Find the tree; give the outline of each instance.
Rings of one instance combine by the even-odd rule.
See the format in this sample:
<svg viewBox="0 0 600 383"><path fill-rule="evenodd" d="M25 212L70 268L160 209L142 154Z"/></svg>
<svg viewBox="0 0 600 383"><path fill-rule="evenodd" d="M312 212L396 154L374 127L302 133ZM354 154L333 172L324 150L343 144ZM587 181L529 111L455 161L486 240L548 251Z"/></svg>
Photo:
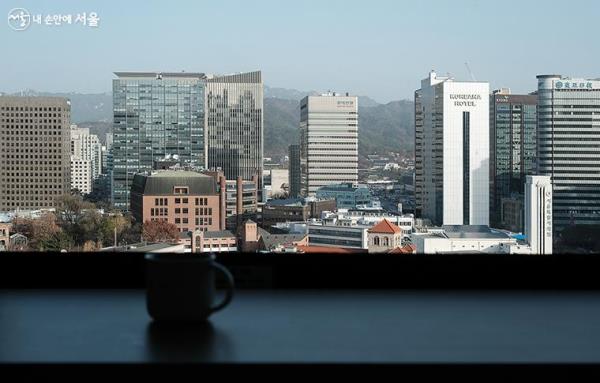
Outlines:
<svg viewBox="0 0 600 383"><path fill-rule="evenodd" d="M144 221L142 228L142 236L143 240L149 242L153 243L170 242L178 242L179 238L179 231L176 225L173 224L166 221Z"/></svg>
<svg viewBox="0 0 600 383"><path fill-rule="evenodd" d="M57 210L57 217L60 223L72 224L72 225L76 224L81 217L85 210L95 209L94 204L89 202L84 201L82 197L78 195L65 195L58 198L57 200L59 207Z"/></svg>
<svg viewBox="0 0 600 383"><path fill-rule="evenodd" d="M46 251L52 251L59 252L63 250L69 251L73 249L74 245L72 238L68 234L61 230L52 235L51 237L44 241L41 245L42 246L41 250Z"/></svg>
<svg viewBox="0 0 600 383"><path fill-rule="evenodd" d="M57 224L55 215L52 213L46 213L35 219L31 218L17 217L13 218L13 231L25 235L28 239L28 246L34 250L48 250L47 247L49 241L62 230Z"/></svg>

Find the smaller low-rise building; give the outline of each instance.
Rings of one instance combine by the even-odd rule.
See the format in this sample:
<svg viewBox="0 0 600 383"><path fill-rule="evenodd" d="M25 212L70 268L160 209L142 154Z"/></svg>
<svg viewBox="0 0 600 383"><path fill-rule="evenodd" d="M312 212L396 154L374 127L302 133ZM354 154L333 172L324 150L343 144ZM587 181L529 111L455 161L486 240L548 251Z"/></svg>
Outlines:
<svg viewBox="0 0 600 383"><path fill-rule="evenodd" d="M410 236L412 243L416 246L417 254L472 253L506 254L515 253L528 253L527 247L527 243L520 243L516 237L508 232L491 228L485 225L444 225L440 227L431 228L424 232L414 233Z"/></svg>
<svg viewBox="0 0 600 383"><path fill-rule="evenodd" d="M402 246L402 229L392 223L386 219L382 219L378 224L367 230L368 234L368 247L369 253L386 253Z"/></svg>
<svg viewBox="0 0 600 383"><path fill-rule="evenodd" d="M262 225L266 227L274 225L278 223L293 222L299 222L306 221L312 218L319 218L324 211L332 211L336 210L336 201L333 199L326 199L324 200L312 198L290 198L292 199L272 200L268 201L262 208Z"/></svg>
<svg viewBox="0 0 600 383"><path fill-rule="evenodd" d="M192 233L191 247L194 253L204 253L211 252L215 253L232 252L238 251L236 236L231 232L227 230L217 231L209 231L205 232L200 230L197 230Z"/></svg>
<svg viewBox="0 0 600 383"><path fill-rule="evenodd" d="M329 185L319 188L316 192L316 197L320 199L336 199L337 209L352 209L362 205L371 205L373 198L367 185L356 183L343 183L341 184Z"/></svg>
<svg viewBox="0 0 600 383"><path fill-rule="evenodd" d="M223 213L221 199L214 178L206 175L191 171L160 170L149 174L136 174L133 181L131 192L131 201L130 206L134 218L139 222L162 220L175 224L179 228L180 232L184 232L200 230L205 231L218 231L224 229L221 219Z"/></svg>
<svg viewBox="0 0 600 383"><path fill-rule="evenodd" d="M9 249L10 247L10 233L11 223L9 222L0 222L0 251L5 251Z"/></svg>

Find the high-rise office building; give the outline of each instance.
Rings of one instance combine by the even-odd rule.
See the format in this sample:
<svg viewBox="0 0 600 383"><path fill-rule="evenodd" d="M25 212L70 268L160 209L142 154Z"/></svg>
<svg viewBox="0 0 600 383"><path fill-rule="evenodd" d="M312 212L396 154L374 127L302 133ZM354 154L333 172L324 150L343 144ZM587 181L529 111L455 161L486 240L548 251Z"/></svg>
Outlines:
<svg viewBox="0 0 600 383"><path fill-rule="evenodd" d="M294 144L289 146L289 161L288 168L289 190L289 198L296 198L300 196L301 188L301 179L300 156L300 145Z"/></svg>
<svg viewBox="0 0 600 383"><path fill-rule="evenodd" d="M511 94L510 89L504 88L494 91L490 97L490 224L494 227L499 227L516 231L523 231L523 224L522 219L514 221L510 203L503 204L503 200L517 200L523 203L523 193L526 175L535 174L536 170L535 166L537 127L537 94L523 95Z"/></svg>
<svg viewBox="0 0 600 383"><path fill-rule="evenodd" d="M416 179L417 186L421 191L421 216L430 220L437 225L489 225L489 84L485 82L460 82L448 77L439 77L432 71L427 78L422 81L420 89L416 91L420 108L415 115L415 122L421 120L422 137L415 157L422 161L423 176Z"/></svg>
<svg viewBox="0 0 600 383"><path fill-rule="evenodd" d="M91 134L90 135L89 128L81 128L76 125L71 125L71 155L76 157L82 160L89 161L91 167L90 178L90 185L102 172L102 146L97 135Z"/></svg>
<svg viewBox="0 0 600 383"><path fill-rule="evenodd" d="M317 190L324 186L343 183L356 183L358 179L358 98L347 94L343 96L332 92L318 96L308 96L301 100L300 107L300 143L302 196L314 196Z"/></svg>
<svg viewBox="0 0 600 383"><path fill-rule="evenodd" d="M526 240L531 247L532 254L540 254L547 255L552 254L553 245L552 202L553 197L551 179L549 176L533 176L527 175L524 189L525 193L525 232Z"/></svg>
<svg viewBox="0 0 600 383"><path fill-rule="evenodd" d="M415 144L414 148L415 152L415 168L414 179L415 189L414 193L415 197L415 214L418 218L422 216L423 206L423 184L424 182L423 175L423 110L421 104L421 93L418 89L414 94L415 138Z"/></svg>
<svg viewBox="0 0 600 383"><path fill-rule="evenodd" d="M0 96L0 211L49 209L58 207L57 198L70 193L70 119L71 105L67 99L58 97L18 97Z"/></svg>
<svg viewBox="0 0 600 383"><path fill-rule="evenodd" d="M211 77L206 80L206 139L207 167L211 170L222 170L227 180L236 180L239 176L244 180L252 180L253 176L258 176L259 190L262 190L263 164L263 85L261 71Z"/></svg>
<svg viewBox="0 0 600 383"><path fill-rule="evenodd" d="M538 75L538 159L537 166L539 175L551 176L553 187L553 227L559 231L572 224L600 224L600 80L592 80L563 77L559 75Z"/></svg>
<svg viewBox="0 0 600 383"><path fill-rule="evenodd" d="M205 166L204 117L205 74L199 73L115 72L117 79L113 79L113 101L114 123L113 127L112 201L115 207L125 211L129 210L130 191L134 175L139 172L152 170L154 160L170 155L177 155L182 164Z"/></svg>

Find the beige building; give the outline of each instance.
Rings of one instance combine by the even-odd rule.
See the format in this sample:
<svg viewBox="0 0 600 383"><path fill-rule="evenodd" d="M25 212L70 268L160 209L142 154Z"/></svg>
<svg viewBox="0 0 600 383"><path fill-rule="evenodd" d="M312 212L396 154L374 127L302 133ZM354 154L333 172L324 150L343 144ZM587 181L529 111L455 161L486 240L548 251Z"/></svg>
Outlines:
<svg viewBox="0 0 600 383"><path fill-rule="evenodd" d="M0 211L49 209L57 207L57 198L70 193L71 186L70 175L70 101L60 97L24 97L0 96Z"/></svg>
<svg viewBox="0 0 600 383"><path fill-rule="evenodd" d="M402 229L392 223L386 219L384 219L373 227L368 230L368 249L369 253L386 253L402 246Z"/></svg>
<svg viewBox="0 0 600 383"><path fill-rule="evenodd" d="M300 169L301 195L306 196L314 196L318 189L328 185L346 183L356 183L358 179L358 98L347 94L343 96L334 92L315 96L308 96L300 101Z"/></svg>
<svg viewBox="0 0 600 383"><path fill-rule="evenodd" d="M225 230L221 231L211 231L205 232L197 230L192 234L191 245L192 251L196 253L209 252L215 252L219 253L224 252L235 252L238 250L237 245L237 239L235 235L229 231Z"/></svg>

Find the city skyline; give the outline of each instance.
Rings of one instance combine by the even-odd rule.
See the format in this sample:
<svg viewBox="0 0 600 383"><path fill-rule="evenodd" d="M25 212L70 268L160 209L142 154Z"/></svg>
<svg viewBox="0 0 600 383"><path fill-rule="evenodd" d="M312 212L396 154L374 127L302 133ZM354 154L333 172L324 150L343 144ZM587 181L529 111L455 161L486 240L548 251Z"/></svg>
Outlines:
<svg viewBox="0 0 600 383"><path fill-rule="evenodd" d="M6 80L1 91L11 93L31 88L41 92L101 93L109 91L113 71L147 70L181 71L192 72L200 69L208 73L223 74L261 70L267 86L305 91L328 89L371 97L381 103L402 99L410 99L424 70L448 71L458 80L472 79L467 62L475 79L489 82L492 89L507 87L520 94L536 90L536 75L548 73L571 73L574 77L595 78L596 53L589 48L594 36L578 18L566 17L559 7L547 6L540 10L538 2L505 1L502 6L472 1L427 4L378 1L373 5L335 1L319 4L308 0L292 11L282 12L273 1L247 2L230 1L226 4L187 4L185 13L165 2L144 2L145 8L133 1L116 6L97 1L80 2L64 0L60 1L25 1L3 4L0 10L5 16L12 8L23 7L33 13L47 14L98 12L99 27L31 25L26 31L13 31L5 24L0 30L0 37L13 58L0 64ZM572 9L593 13L600 5L594 1L573 1ZM568 44L568 52L577 52L577 62L568 55L556 55L557 48ZM546 20L560 20L560 28L544 27ZM520 67L517 74L513 65L507 65L507 52ZM494 16L498 27L489 27L490 14ZM202 38L205 31L214 31L209 38ZM303 59L304 56L324 58L319 60ZM43 69L36 58L44 57ZM203 49L185 49L195 44ZM379 23L369 23L377 16ZM56 44L46 44L49 38Z"/></svg>

